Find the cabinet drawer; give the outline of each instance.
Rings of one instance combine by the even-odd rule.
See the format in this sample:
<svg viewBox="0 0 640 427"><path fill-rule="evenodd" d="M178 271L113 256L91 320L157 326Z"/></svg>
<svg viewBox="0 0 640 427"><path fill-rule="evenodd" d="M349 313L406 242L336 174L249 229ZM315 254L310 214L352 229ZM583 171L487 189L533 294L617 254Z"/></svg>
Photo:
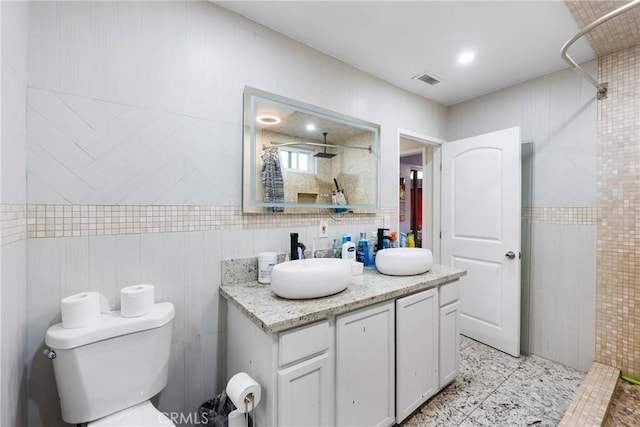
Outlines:
<svg viewBox="0 0 640 427"><path fill-rule="evenodd" d="M455 281L440 286L439 291L439 306L442 307L455 301L459 300L460 290L460 280Z"/></svg>
<svg viewBox="0 0 640 427"><path fill-rule="evenodd" d="M279 366L284 366L309 357L327 350L329 347L329 334L330 330L328 321L327 320L303 326L280 333L279 340Z"/></svg>

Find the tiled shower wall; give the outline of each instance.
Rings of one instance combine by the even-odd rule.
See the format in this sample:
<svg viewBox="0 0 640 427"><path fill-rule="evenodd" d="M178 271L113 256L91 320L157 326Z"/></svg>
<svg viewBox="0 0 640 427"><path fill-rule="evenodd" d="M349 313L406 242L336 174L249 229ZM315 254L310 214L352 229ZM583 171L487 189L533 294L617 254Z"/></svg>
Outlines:
<svg viewBox="0 0 640 427"><path fill-rule="evenodd" d="M83 289L104 292L112 306L118 306L118 288L134 283L154 283L158 301L172 301L176 308L169 383L158 402L161 410L191 412L221 389L226 381L224 367L226 331L223 308L218 301L221 259L251 257L264 250L288 251L289 233L295 231L309 247L318 231L319 215L245 215L241 214L242 92L246 85L381 124L382 208L378 215L358 215L329 221L330 236L374 230L386 215L396 218L398 127L442 138L446 108L406 92L208 2L34 2L25 7L29 10L28 93L24 93L27 132L28 196L24 205L3 207L6 216L19 216L3 224L3 233L14 237L27 253L28 285L21 288L28 306L26 352L15 358L22 368L8 394L27 393L27 421L13 425L61 425L61 418L50 361L41 355L46 328L59 320L58 300ZM328 245L327 239L315 241L319 248Z"/></svg>
<svg viewBox="0 0 640 427"><path fill-rule="evenodd" d="M598 81L609 82L608 98L599 102L598 123L598 207L599 213L597 255L597 306L596 359L605 364L619 368L623 374L640 379L640 237L639 233L640 227L640 45L601 57L599 61Z"/></svg>

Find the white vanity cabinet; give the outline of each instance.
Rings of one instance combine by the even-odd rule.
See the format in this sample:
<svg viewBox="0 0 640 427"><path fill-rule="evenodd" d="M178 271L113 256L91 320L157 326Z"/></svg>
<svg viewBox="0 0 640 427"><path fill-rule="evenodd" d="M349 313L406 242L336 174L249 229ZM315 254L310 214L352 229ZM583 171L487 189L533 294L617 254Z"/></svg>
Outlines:
<svg viewBox="0 0 640 427"><path fill-rule="evenodd" d="M448 267L436 266L430 276L436 283L429 284L424 278L398 279L371 273L367 283L354 285L371 288L370 297L360 287L356 296L348 291L339 296L307 301L276 300L268 288L253 285L223 288L222 294L232 303L227 305L227 379L238 372L246 372L262 385L261 401L256 408L256 426L336 426L340 427L373 426L390 426L401 422L427 400L455 378L459 370L459 324L458 320L459 278L464 272ZM381 302L380 286L389 286L389 281L405 284ZM325 310L319 315L318 306Z"/></svg>
<svg viewBox="0 0 640 427"><path fill-rule="evenodd" d="M336 320L336 425L353 427L358 426L389 426L395 423L394 399L395 387L395 336L394 301L389 301L338 316Z"/></svg>
<svg viewBox="0 0 640 427"><path fill-rule="evenodd" d="M235 306L230 304L228 309L227 373L229 377L238 372L246 372L261 384L262 390L261 400L256 408L256 426L262 427L271 426L326 426L334 424L335 357L334 346L335 329L331 319L325 319L276 333L266 334Z"/></svg>
<svg viewBox="0 0 640 427"><path fill-rule="evenodd" d="M279 341L279 364L277 384L278 396L277 403L278 425L295 427L302 426L325 426L333 424L333 397L334 381L332 357L331 328L327 320L280 333Z"/></svg>
<svg viewBox="0 0 640 427"><path fill-rule="evenodd" d="M439 314L438 293L436 288L433 288L396 300L396 422L399 423L406 418L439 390L438 363Z"/></svg>
<svg viewBox="0 0 640 427"><path fill-rule="evenodd" d="M450 383L459 374L459 359L460 355L459 344L459 289L460 283L457 281L440 286L439 295L439 367L439 388L441 389Z"/></svg>

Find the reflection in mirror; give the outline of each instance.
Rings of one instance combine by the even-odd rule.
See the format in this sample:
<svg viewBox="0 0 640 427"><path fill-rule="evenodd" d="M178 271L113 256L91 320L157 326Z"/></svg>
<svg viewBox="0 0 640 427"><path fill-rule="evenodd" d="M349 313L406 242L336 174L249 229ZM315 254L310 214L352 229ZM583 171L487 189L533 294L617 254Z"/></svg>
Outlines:
<svg viewBox="0 0 640 427"><path fill-rule="evenodd" d="M253 213L273 212L278 213L320 213L329 211L335 213L351 212L366 213L376 212L378 205L379 126L250 88L246 88L244 102L244 138L243 211Z"/></svg>

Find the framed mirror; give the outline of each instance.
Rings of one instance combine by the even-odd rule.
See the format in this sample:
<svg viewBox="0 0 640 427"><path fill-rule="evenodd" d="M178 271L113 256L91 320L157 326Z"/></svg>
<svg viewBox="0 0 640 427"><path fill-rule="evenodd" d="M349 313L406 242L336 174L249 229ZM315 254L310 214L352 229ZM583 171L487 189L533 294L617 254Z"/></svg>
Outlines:
<svg viewBox="0 0 640 427"><path fill-rule="evenodd" d="M246 87L244 94L243 177L243 212L248 213L373 213L378 209L379 200L380 126L375 124L326 110L252 88Z"/></svg>

